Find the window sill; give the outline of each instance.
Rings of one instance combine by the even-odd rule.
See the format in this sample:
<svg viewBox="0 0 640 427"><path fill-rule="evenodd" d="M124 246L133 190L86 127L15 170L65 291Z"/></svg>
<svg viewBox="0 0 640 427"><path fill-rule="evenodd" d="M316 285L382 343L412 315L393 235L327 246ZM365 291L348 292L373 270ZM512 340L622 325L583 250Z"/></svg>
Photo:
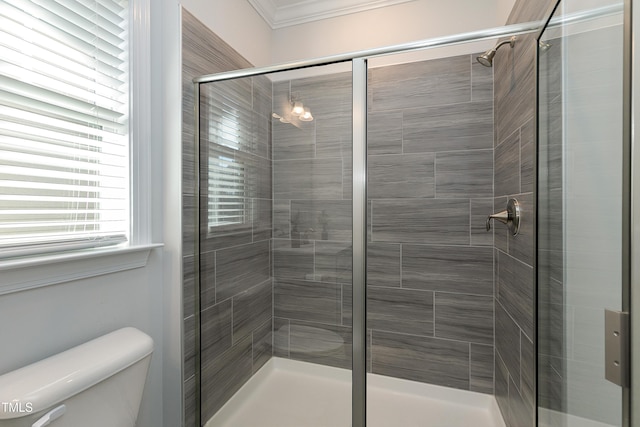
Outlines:
<svg viewBox="0 0 640 427"><path fill-rule="evenodd" d="M0 261L0 295L88 278L116 272L129 270L144 267L147 263L151 250L162 247L162 244L149 244L122 248L101 249L28 258Z"/></svg>

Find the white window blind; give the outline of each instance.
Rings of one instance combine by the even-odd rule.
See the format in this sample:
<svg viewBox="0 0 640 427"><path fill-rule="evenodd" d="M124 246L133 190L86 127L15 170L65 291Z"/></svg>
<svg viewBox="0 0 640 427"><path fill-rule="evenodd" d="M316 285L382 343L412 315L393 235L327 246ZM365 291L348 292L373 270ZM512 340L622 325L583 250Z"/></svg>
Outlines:
<svg viewBox="0 0 640 427"><path fill-rule="evenodd" d="M245 163L242 156L241 147L246 144L251 135L242 123L251 121L243 120L242 115L250 113L231 98L226 95L224 90L209 89L208 120L209 124L208 171L208 228L246 224L250 219L248 213L248 189Z"/></svg>
<svg viewBox="0 0 640 427"><path fill-rule="evenodd" d="M129 114L128 55L128 2L124 0L0 0L0 257L24 255L69 249L110 245L125 242L129 234L129 151L128 118Z"/></svg>

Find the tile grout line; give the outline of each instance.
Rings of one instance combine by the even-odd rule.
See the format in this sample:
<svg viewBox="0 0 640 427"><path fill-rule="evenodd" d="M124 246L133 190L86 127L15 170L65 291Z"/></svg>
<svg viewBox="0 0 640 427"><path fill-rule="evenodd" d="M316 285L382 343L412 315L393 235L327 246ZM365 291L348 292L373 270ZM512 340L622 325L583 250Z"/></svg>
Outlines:
<svg viewBox="0 0 640 427"><path fill-rule="evenodd" d="M399 286L402 290L403 286L403 243L399 243L399 278L400 282Z"/></svg>

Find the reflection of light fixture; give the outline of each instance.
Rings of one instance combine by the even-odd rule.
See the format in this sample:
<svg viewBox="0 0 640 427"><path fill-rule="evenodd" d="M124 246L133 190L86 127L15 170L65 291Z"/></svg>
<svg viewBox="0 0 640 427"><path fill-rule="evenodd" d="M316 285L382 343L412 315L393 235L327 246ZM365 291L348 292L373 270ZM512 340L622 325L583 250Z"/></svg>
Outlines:
<svg viewBox="0 0 640 427"><path fill-rule="evenodd" d="M286 117L281 116L274 112L273 114L272 112L272 116L274 119L278 119L280 122L285 123L290 123L290 119L289 121Z"/></svg>
<svg viewBox="0 0 640 427"><path fill-rule="evenodd" d="M312 121L313 119L313 117L308 107L305 107L302 115L300 115L299 119L302 121Z"/></svg>
<svg viewBox="0 0 640 427"><path fill-rule="evenodd" d="M539 48L541 52L547 51L552 45L551 44L541 40L540 42L539 40Z"/></svg>
<svg viewBox="0 0 640 427"><path fill-rule="evenodd" d="M300 116L305 113L305 109L302 103L302 102L297 101L293 103L293 108L292 106L291 114L295 116Z"/></svg>

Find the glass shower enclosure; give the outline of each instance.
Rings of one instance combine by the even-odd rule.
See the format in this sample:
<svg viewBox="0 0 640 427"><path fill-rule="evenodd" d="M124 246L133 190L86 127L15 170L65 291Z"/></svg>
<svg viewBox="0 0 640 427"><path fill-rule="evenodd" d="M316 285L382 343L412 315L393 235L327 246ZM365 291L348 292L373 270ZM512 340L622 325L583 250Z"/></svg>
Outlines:
<svg viewBox="0 0 640 427"><path fill-rule="evenodd" d="M624 369L628 369L628 345L615 357L609 353L619 344L607 345L609 339L624 335L624 327L629 309L630 163L630 104L624 93L630 94L628 75L624 71L629 44L625 37L625 3L620 1L602 0L587 2L562 0L539 38L538 59L538 157L538 413L540 426L628 426L628 383ZM623 321L616 327L606 320L605 311ZM610 370L618 371L620 378L611 378Z"/></svg>
<svg viewBox="0 0 640 427"><path fill-rule="evenodd" d="M620 283L625 274L620 251L625 218L612 219L607 214L618 208L624 191L619 175L624 150L611 142L622 138L617 121L622 107L621 51L611 47L622 39L621 13L608 9L567 26L558 13L577 16L570 6L557 12L539 39L538 186L534 188L534 161L530 161L530 189L519 180L527 173L517 170L518 186L498 184L505 158L521 155L494 139L494 70L475 61L482 48L415 52L473 42L501 40L542 30L542 23L530 23L365 52L291 64L202 76L195 79L196 119L197 229L195 263L197 425L358 426L411 425L417 415L399 407L383 409L388 396L376 401L376 392L397 380L409 388L432 386L439 396L449 396L447 425L483 425L479 417L449 404L470 397L504 400L504 387L516 389L520 413L507 423L529 420L551 426L571 426L570 415L612 426L622 426L624 393L594 374L605 363L598 342L604 336L603 309L624 310L621 286L603 289L596 282ZM488 215L504 209L508 196L520 198L525 231L516 243L497 222L494 230L485 229ZM515 286L499 288L520 273L537 272L537 303L531 273L524 298ZM269 392L251 387L281 369L291 374ZM536 231L538 252L532 267L511 254L533 245ZM525 322L509 330L512 308ZM595 49L604 59L587 68ZM319 383L331 383L331 393L320 394ZM503 425L499 412L486 426ZM534 367L538 360L537 399ZM260 410L241 410L250 403Z"/></svg>

